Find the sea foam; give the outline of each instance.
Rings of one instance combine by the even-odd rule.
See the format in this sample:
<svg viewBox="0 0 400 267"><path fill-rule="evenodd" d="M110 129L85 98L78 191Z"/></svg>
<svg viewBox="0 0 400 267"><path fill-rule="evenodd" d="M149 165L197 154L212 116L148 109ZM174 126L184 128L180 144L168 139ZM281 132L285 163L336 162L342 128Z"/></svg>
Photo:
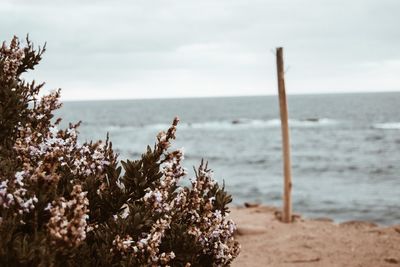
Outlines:
<svg viewBox="0 0 400 267"><path fill-rule="evenodd" d="M400 122L390 122L386 123L378 123L373 125L373 127L377 129L394 130L400 130Z"/></svg>

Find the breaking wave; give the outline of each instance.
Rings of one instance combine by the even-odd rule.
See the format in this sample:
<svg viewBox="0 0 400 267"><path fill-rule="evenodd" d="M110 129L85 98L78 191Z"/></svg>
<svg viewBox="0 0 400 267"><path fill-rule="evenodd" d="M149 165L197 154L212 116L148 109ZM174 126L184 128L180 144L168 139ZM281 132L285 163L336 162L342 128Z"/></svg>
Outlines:
<svg viewBox="0 0 400 267"><path fill-rule="evenodd" d="M180 129L191 129L226 130L264 128L275 128L280 127L280 119L262 120L238 119L237 120L227 121L214 121L194 123L181 123L179 126ZM319 127L334 125L339 123L338 121L331 119L326 118L318 119L314 119L294 120L289 120L290 127L298 128ZM146 128L159 129L166 129L170 126L166 124L154 124L145 126Z"/></svg>
<svg viewBox="0 0 400 267"><path fill-rule="evenodd" d="M373 125L374 128L379 129L395 130L400 129L400 122L391 122L387 123L378 123Z"/></svg>

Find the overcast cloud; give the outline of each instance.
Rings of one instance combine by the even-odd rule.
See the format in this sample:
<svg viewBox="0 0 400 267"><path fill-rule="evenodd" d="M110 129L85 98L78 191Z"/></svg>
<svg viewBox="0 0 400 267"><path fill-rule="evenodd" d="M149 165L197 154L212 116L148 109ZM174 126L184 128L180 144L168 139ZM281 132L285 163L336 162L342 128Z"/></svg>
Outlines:
<svg viewBox="0 0 400 267"><path fill-rule="evenodd" d="M47 43L47 52L41 65L28 77L47 82L47 89L62 87L64 99L107 99L239 95L257 95L274 94L276 90L274 47L284 46L288 94L375 91L400 91L400 0L394 0L239 0L213 0L191 1L187 0L65 1L2 0L0 6L0 40L10 40L14 34L22 38L28 33L36 45Z"/></svg>

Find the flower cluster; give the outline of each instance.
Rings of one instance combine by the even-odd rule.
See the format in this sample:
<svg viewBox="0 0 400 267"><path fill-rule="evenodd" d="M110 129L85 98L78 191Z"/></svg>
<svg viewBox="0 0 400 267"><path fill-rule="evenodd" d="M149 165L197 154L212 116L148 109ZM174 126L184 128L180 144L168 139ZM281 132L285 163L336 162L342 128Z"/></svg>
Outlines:
<svg viewBox="0 0 400 267"><path fill-rule="evenodd" d="M160 246L162 242L165 235L165 231L169 228L171 221L171 217L166 216L157 220L153 225L149 233L142 235L146 236L142 238L135 242L131 242L129 248L132 252L132 256L138 259L142 262L147 264L150 266L155 266L160 265L164 266L168 264L170 260L175 259L175 254L173 251L167 252L160 252Z"/></svg>
<svg viewBox="0 0 400 267"><path fill-rule="evenodd" d="M82 192L82 188L81 185L75 185L71 193L72 199L67 201L62 197L56 201L55 201L46 208L50 210L51 216L48 225L48 229L51 237L54 243L72 247L77 246L86 238L89 200L86 197L86 192Z"/></svg>
<svg viewBox="0 0 400 267"><path fill-rule="evenodd" d="M17 207L16 211L21 215L24 213L28 213L35 208L35 204L39 201L33 192L29 192L25 187L24 180L24 176L26 175L24 171L20 171L15 173L13 178L9 180L4 180L0 182L0 206L4 209L9 209L13 207Z"/></svg>
<svg viewBox="0 0 400 267"><path fill-rule="evenodd" d="M20 48L20 44L18 39L15 35L11 42L9 47L7 46L5 42L3 42L1 49L0 47L0 52L4 58L4 61L2 70L4 74L5 78L4 78L6 82L8 82L14 79L17 75L18 68L19 68L25 55L24 51Z"/></svg>
<svg viewBox="0 0 400 267"><path fill-rule="evenodd" d="M79 177L86 177L91 175L98 176L104 176L105 166L110 165L110 159L107 154L107 147L100 141L93 143L87 143L80 145L77 140L77 134L76 129L79 124L75 125L70 125L68 129L64 130L58 130L56 125L50 124L48 129L39 127L34 128L29 123L24 126L18 127L19 135L15 143L14 149L18 154L18 159L23 162L25 172L30 173L30 179L34 181L43 180L49 182L57 182L59 178L58 172L58 168L62 168L63 170ZM51 101L59 95L53 94L43 98L41 102ZM50 109L46 110L46 114L52 111L51 107Z"/></svg>
<svg viewBox="0 0 400 267"><path fill-rule="evenodd" d="M216 205L217 198L222 197L222 201L230 202L230 198L224 200L227 196L215 194L216 184L213 178L213 172L206 167L202 162L198 170L196 178L191 180L192 187L181 192L182 198L187 200L183 207L187 212L186 223L190 225L189 229L189 233L195 237L196 241L200 243L205 254L214 256L213 263L219 265L224 265L228 264L239 254L240 248L239 244L234 239L234 234L236 230L236 226L233 221L227 218L227 213L222 209Z"/></svg>
<svg viewBox="0 0 400 267"><path fill-rule="evenodd" d="M37 65L44 50L35 51L28 39L26 48L20 48L20 43L15 36L8 47L5 43L0 49L0 266L214 266L228 266L239 253L239 244L234 240L235 225L229 218L227 205L232 199L216 182L206 164L201 164L189 187L182 186L181 180L188 174L182 164L184 157L184 149L171 149L171 143L175 136L179 119L175 118L167 131L159 133L153 149L149 147L139 160L118 162L108 138L104 141L78 143L78 124L71 124L65 129L60 129L60 119L54 119L54 111L61 107L59 100L60 90L38 97L43 84L27 83L19 75Z"/></svg>

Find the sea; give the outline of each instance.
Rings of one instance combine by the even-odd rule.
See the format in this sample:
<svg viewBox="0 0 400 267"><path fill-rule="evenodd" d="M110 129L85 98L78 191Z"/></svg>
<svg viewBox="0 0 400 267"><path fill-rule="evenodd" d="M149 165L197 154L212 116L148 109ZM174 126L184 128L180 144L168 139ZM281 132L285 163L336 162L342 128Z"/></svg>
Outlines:
<svg viewBox="0 0 400 267"><path fill-rule="evenodd" d="M213 170L215 179L233 195L233 205L242 205L246 202L282 207L283 181L283 168L281 146L281 133L278 100L277 96L198 98L65 102L56 115L63 118L63 123L82 121L80 129L80 142L92 140L105 139L108 132L120 160L138 159L149 144L153 147L158 131L167 130L175 115L180 118L176 140L172 145L176 148L184 148L185 154L184 166L189 170L186 182L194 175L193 169L204 159ZM289 95L288 99L291 146L293 188L292 192L293 210L308 218L329 217L338 222L350 220L368 220L383 225L400 224L400 93L361 93L352 94Z"/></svg>

